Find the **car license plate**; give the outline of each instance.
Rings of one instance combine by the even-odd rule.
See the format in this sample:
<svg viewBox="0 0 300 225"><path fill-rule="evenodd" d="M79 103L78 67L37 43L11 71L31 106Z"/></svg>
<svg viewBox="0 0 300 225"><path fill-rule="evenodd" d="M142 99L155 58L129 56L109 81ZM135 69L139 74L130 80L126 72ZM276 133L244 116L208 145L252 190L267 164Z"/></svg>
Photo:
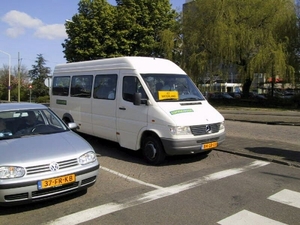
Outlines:
<svg viewBox="0 0 300 225"><path fill-rule="evenodd" d="M72 183L76 181L76 177L75 174L71 174L69 175L53 178L47 179L39 181L38 182L38 189L42 189L54 187L61 186L67 184Z"/></svg>
<svg viewBox="0 0 300 225"><path fill-rule="evenodd" d="M202 150L206 150L210 149L215 148L219 145L218 144L217 142L212 142L208 143L202 144Z"/></svg>

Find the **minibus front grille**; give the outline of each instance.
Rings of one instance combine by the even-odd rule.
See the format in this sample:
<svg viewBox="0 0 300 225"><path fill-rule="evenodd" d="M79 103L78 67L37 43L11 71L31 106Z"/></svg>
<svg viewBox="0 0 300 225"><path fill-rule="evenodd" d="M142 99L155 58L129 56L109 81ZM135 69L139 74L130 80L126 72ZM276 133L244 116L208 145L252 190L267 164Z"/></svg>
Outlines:
<svg viewBox="0 0 300 225"><path fill-rule="evenodd" d="M194 126L190 126L191 131L194 136L205 135L213 133L215 133L219 132L220 127L220 123L214 123L216 124L199 125Z"/></svg>

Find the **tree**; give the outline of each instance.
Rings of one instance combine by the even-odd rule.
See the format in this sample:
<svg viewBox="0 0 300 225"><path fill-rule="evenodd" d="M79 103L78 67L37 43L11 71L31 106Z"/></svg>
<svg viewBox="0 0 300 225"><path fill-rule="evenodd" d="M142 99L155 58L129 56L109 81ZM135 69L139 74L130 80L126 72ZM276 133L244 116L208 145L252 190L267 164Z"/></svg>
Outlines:
<svg viewBox="0 0 300 225"><path fill-rule="evenodd" d="M291 40L293 44L291 51L291 52L295 53L290 55L290 56L292 63L292 64L295 69L295 82L298 83L298 87L295 87L299 89L300 89L300 1L298 0L296 0L296 9L297 25L297 29L295 29L295 30L297 37L297 38Z"/></svg>
<svg viewBox="0 0 300 225"><path fill-rule="evenodd" d="M116 27L117 33L117 39L126 43L127 48L120 54L125 55L129 55L165 57L169 56L172 51L174 43L174 33L176 12L172 9L169 0L116 0L117 4L118 16ZM164 44L162 44L162 40L164 40Z"/></svg>
<svg viewBox="0 0 300 225"><path fill-rule="evenodd" d="M78 13L72 17L72 21L65 24L68 37L62 45L64 49L65 57L69 62L80 61L119 56L146 56L169 57L171 56L172 43L175 37L175 19L176 13L171 8L169 0L117 0L117 6L112 6L105 0L81 0L79 3ZM169 45L162 44L162 40L167 44Z"/></svg>
<svg viewBox="0 0 300 225"><path fill-rule="evenodd" d="M4 64L3 69L0 70L0 99L5 100L3 99L7 100L8 98L8 82L9 70L8 72L9 66L5 65Z"/></svg>
<svg viewBox="0 0 300 225"><path fill-rule="evenodd" d="M189 3L184 10L184 56L185 66L194 74L200 74L213 76L215 74L228 75L229 70L223 69L234 66L237 70L243 82L243 91L247 95L255 73L264 73L272 77L279 75L284 78L288 77L293 79L294 71L290 61L292 52L290 52L292 42L290 41L295 37L296 21L294 3L292 0L278 0L275 5L273 0L233 0L229 1L221 0L202 0Z"/></svg>
<svg viewBox="0 0 300 225"><path fill-rule="evenodd" d="M18 91L19 79L20 79L20 101L27 101L28 99L28 93L29 93L28 89L30 81L29 82L28 71L26 67L27 66L21 65L20 64L19 69L16 65L13 69L12 75L13 74L11 82L11 98L15 101L19 100L18 99ZM19 78L19 74L20 74L20 78Z"/></svg>
<svg viewBox="0 0 300 225"><path fill-rule="evenodd" d="M80 0L79 4L78 13L73 16L71 21L66 21L65 26L68 37L62 45L65 50L63 51L68 62L82 61L87 60L104 58L112 56L116 53L116 44L113 38L115 32L113 28L114 26L114 20L115 8L109 4L106 0Z"/></svg>
<svg viewBox="0 0 300 225"><path fill-rule="evenodd" d="M49 92L48 88L44 83L47 78L48 78L51 71L50 68L45 66L46 62L42 54L38 54L37 57L36 61L36 65L32 65L32 68L34 69L28 71L29 76L32 81L32 95L36 97L37 98L41 96L45 96L49 94Z"/></svg>
<svg viewBox="0 0 300 225"><path fill-rule="evenodd" d="M8 66L6 65L5 64L2 70L0 70L0 99L8 99L8 88L7 90L8 82ZM20 83L21 87L20 98L23 102L23 100L28 100L27 95L26 86L27 88L29 83L28 76L28 72L25 66L21 66L20 69ZM11 73L11 100L15 102L18 98L18 70L16 65L12 70Z"/></svg>

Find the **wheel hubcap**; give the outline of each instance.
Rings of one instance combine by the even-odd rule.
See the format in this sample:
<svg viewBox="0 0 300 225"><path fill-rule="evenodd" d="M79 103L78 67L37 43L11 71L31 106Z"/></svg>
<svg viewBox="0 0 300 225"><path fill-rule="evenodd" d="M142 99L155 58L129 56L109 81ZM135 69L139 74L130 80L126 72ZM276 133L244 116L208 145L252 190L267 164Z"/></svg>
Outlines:
<svg viewBox="0 0 300 225"><path fill-rule="evenodd" d="M151 143L149 144L147 144L145 148L145 156L149 159L154 159L156 155L156 150L155 146Z"/></svg>

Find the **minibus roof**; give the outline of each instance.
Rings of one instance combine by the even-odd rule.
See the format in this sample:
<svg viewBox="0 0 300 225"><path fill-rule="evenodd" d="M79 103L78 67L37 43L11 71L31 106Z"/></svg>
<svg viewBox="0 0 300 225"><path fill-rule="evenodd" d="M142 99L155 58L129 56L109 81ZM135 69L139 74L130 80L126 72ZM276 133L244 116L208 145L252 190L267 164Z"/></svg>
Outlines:
<svg viewBox="0 0 300 225"><path fill-rule="evenodd" d="M62 64L57 65L54 70L54 74L58 74L74 72L94 71L109 70L137 70L137 72L141 74L145 73L149 74L150 73L158 73L163 74L161 73L172 74L186 74L181 68L171 61L166 59L150 57L142 57L129 56L125 57L110 58L95 60L78 62Z"/></svg>

